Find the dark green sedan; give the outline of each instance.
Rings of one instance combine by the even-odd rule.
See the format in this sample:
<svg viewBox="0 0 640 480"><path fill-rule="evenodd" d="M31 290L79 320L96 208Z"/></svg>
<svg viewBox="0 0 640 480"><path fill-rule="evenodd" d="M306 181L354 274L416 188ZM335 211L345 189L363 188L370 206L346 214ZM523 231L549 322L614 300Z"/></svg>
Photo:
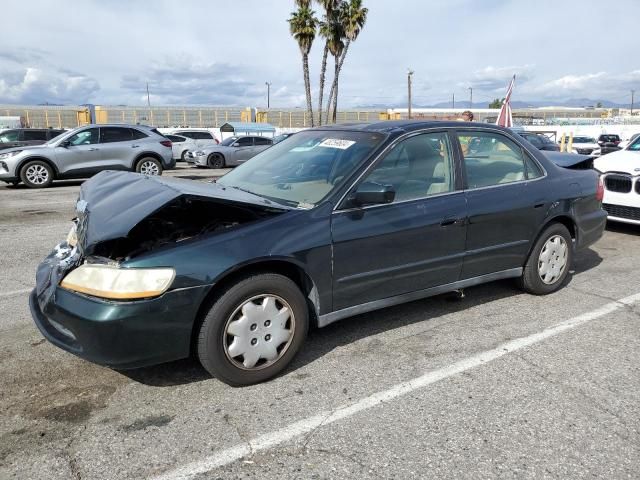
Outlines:
<svg viewBox="0 0 640 480"><path fill-rule="evenodd" d="M308 330L357 314L506 277L517 279L524 290L534 294L552 293L567 281L574 252L591 244L601 237L607 215L601 208L602 186L594 170L559 167L510 130L482 124L402 121L327 127L303 131L271 147L212 184L118 172L103 172L83 184L70 233L38 267L36 287L29 298L35 324L50 342L87 360L119 369L134 368L197 355L206 370L230 385L246 385L266 380L282 371L302 347Z"/></svg>

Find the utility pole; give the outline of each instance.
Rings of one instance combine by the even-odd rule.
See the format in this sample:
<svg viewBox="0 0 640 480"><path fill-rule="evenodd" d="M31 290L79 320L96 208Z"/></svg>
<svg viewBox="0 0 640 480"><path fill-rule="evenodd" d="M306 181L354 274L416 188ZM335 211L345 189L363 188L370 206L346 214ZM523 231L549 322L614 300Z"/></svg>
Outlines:
<svg viewBox="0 0 640 480"><path fill-rule="evenodd" d="M452 96L452 109L455 109L455 93L453 93Z"/></svg>
<svg viewBox="0 0 640 480"><path fill-rule="evenodd" d="M148 107L151 108L150 99L149 89L149 85L147 81L146 85L147 99L148 103Z"/></svg>
<svg viewBox="0 0 640 480"><path fill-rule="evenodd" d="M472 108L473 108L473 89L472 87L468 87L468 88L470 92L470 103L469 107Z"/></svg>
<svg viewBox="0 0 640 480"><path fill-rule="evenodd" d="M631 90L631 102L630 115L633 116L634 102L634 98L635 90Z"/></svg>
<svg viewBox="0 0 640 480"><path fill-rule="evenodd" d="M408 69L407 79L408 91L408 119L412 119L412 76L414 73L412 70Z"/></svg>
<svg viewBox="0 0 640 480"><path fill-rule="evenodd" d="M270 107L270 90L271 82L265 82L265 84L267 87L267 109L271 108Z"/></svg>

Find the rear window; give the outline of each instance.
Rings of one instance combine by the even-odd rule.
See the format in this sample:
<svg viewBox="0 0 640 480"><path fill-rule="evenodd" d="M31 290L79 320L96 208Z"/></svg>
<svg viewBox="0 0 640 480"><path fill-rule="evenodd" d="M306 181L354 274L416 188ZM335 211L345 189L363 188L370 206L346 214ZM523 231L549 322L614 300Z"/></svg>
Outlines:
<svg viewBox="0 0 640 480"><path fill-rule="evenodd" d="M621 140L619 139L621 138L617 135L608 134L606 135L602 135L600 136L600 140L607 142L613 142Z"/></svg>

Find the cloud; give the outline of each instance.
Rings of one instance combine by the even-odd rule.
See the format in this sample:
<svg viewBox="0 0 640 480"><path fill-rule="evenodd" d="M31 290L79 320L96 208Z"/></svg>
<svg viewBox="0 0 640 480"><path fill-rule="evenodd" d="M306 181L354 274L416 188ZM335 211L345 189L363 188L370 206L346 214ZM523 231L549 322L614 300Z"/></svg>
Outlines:
<svg viewBox="0 0 640 480"><path fill-rule="evenodd" d="M4 72L0 78L0 103L22 103L29 104L52 103L87 103L100 89L99 83L94 79L86 75L67 70L53 70L30 67Z"/></svg>
<svg viewBox="0 0 640 480"><path fill-rule="evenodd" d="M524 65L522 66L514 66L498 67L488 66L478 70L474 71L470 85L458 84L462 87L471 85L474 89L488 91L505 90L511 78L515 73L518 86L528 82L533 78L534 65Z"/></svg>
<svg viewBox="0 0 640 480"><path fill-rule="evenodd" d="M634 70L632 71L615 74L602 71L593 73L577 74L565 75L545 82L529 89L531 93L537 95L548 98L584 97L601 99L602 98L615 98L627 95L630 90L640 85L640 70Z"/></svg>

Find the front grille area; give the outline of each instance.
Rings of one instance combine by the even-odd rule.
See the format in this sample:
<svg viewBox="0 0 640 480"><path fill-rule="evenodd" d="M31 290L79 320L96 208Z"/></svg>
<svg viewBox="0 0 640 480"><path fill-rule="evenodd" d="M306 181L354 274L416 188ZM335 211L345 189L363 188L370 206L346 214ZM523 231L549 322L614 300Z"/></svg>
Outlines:
<svg viewBox="0 0 640 480"><path fill-rule="evenodd" d="M577 152L580 154L590 155L592 153L593 149L591 148L576 148Z"/></svg>
<svg viewBox="0 0 640 480"><path fill-rule="evenodd" d="M607 211L608 215L616 217L621 218L640 221L640 208L623 206L610 204L602 204L603 209Z"/></svg>
<svg viewBox="0 0 640 480"><path fill-rule="evenodd" d="M622 193L626 193L631 192L632 186L632 181L629 176L619 175L607 175L605 179L605 188L610 191L615 192Z"/></svg>

